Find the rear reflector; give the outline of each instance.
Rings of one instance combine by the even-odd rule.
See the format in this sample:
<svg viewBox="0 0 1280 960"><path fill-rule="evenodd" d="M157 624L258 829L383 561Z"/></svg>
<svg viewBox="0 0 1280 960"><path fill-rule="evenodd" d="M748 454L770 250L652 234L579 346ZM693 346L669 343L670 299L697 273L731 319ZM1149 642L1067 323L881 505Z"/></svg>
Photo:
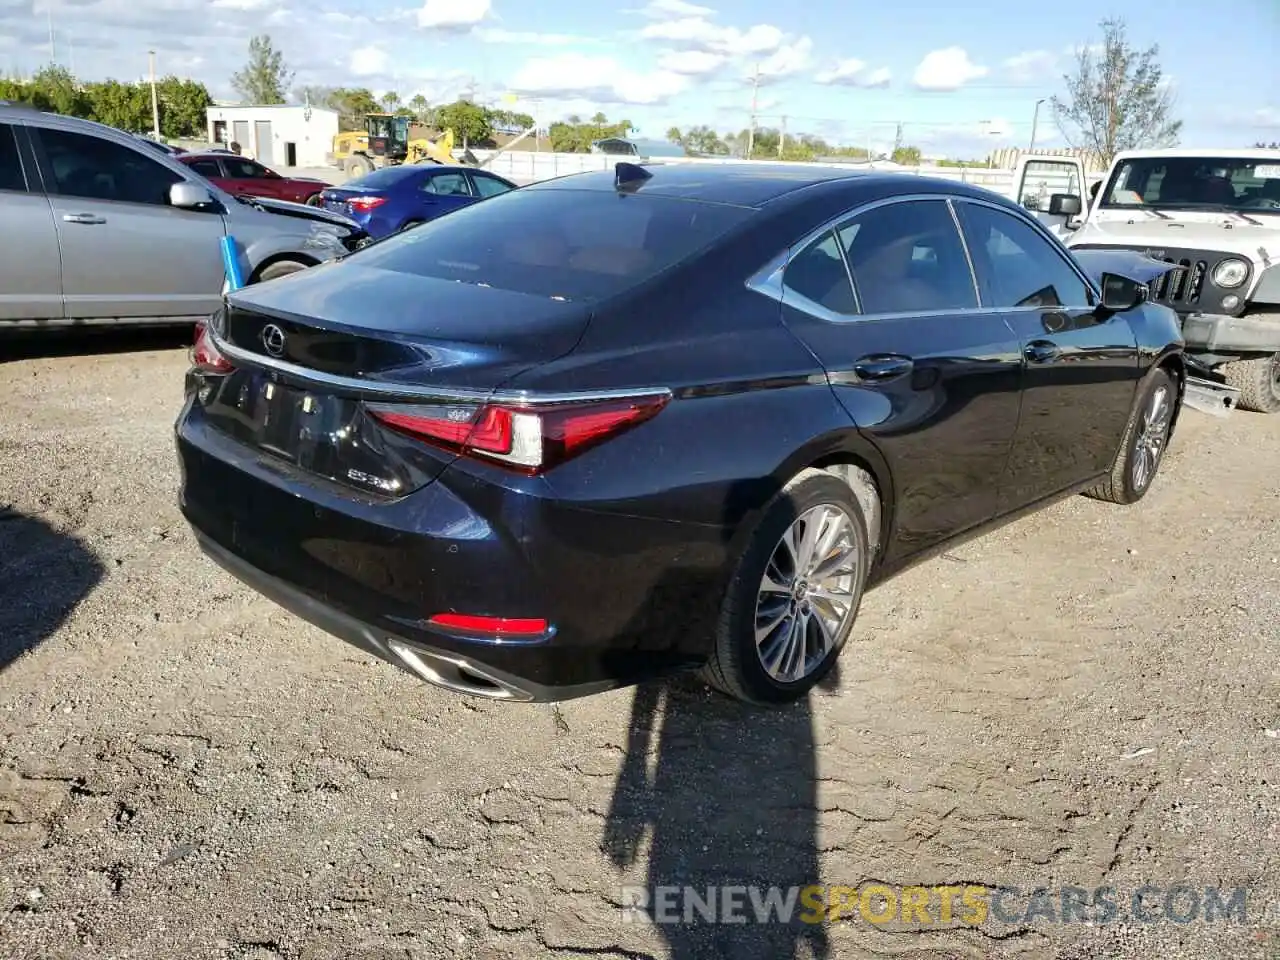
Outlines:
<svg viewBox="0 0 1280 960"><path fill-rule="evenodd" d="M613 398L543 406L527 406L500 404L474 405L369 405L369 413L387 425L431 443L469 455L491 460L527 473L541 473L654 417L669 402L668 394L617 399Z"/></svg>
<svg viewBox="0 0 1280 960"><path fill-rule="evenodd" d="M443 613L432 616L429 621L433 625L450 629L496 636L528 636L546 633L549 627L548 623L545 619L525 618L502 618L451 613Z"/></svg>
<svg viewBox="0 0 1280 960"><path fill-rule="evenodd" d="M200 371L206 373L229 373L234 369L233 365L219 352L209 336L206 323L200 322L195 325L195 337L191 355L191 362Z"/></svg>
<svg viewBox="0 0 1280 960"><path fill-rule="evenodd" d="M362 196L348 199L347 203L350 208L362 212L367 212L385 203L387 198L376 196Z"/></svg>

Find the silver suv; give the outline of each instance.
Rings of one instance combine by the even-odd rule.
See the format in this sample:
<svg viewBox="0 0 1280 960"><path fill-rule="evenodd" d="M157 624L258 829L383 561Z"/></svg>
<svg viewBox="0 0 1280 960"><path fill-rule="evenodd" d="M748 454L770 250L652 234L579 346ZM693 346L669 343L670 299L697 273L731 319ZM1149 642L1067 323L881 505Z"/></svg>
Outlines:
<svg viewBox="0 0 1280 960"><path fill-rule="evenodd" d="M338 214L298 204L233 197L167 155L139 143L136 137L95 122L55 115L0 101L0 221L4 253L0 258L0 327L179 323L203 321L218 308L228 284L222 251L223 237L233 236L244 283L265 281L341 256L367 239L359 224Z"/></svg>

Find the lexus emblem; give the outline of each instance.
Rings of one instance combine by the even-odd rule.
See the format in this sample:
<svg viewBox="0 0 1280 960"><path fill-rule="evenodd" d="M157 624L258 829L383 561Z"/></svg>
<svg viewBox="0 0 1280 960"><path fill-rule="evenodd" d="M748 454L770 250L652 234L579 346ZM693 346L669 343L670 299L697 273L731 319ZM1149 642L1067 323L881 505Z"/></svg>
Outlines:
<svg viewBox="0 0 1280 960"><path fill-rule="evenodd" d="M282 328L274 324L268 324L261 331L260 338L267 353L273 357L281 357L285 352L286 336Z"/></svg>

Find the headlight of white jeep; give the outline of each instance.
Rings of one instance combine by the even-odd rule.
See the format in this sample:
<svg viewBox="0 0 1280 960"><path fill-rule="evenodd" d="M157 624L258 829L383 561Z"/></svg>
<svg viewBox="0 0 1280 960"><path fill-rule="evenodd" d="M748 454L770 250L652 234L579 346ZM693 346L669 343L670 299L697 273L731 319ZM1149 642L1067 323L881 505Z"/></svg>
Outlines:
<svg viewBox="0 0 1280 960"><path fill-rule="evenodd" d="M1213 282L1221 288L1230 289L1240 286L1246 279L1250 268L1245 261L1238 259L1225 259L1214 270L1212 276Z"/></svg>

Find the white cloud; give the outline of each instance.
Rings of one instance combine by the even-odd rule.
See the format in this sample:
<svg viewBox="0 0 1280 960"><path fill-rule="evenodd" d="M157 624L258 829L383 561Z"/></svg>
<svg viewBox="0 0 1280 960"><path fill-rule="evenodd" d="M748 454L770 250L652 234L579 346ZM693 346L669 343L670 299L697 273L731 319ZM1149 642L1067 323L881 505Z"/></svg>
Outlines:
<svg viewBox="0 0 1280 960"><path fill-rule="evenodd" d="M664 42L689 49L699 49L731 56L747 56L771 53L781 46L785 38L783 31L773 25L761 24L742 30L732 27L720 26L700 17L686 17L649 24L641 30L641 38Z"/></svg>
<svg viewBox="0 0 1280 960"><path fill-rule="evenodd" d="M758 63L759 76L763 79L776 80L795 75L808 67L811 61L812 41L806 35L793 42L784 44Z"/></svg>
<svg viewBox="0 0 1280 960"><path fill-rule="evenodd" d="M915 86L922 90L941 91L954 91L971 81L987 75L989 71L985 66L974 64L964 49L958 45L929 52L916 68L913 79Z"/></svg>
<svg viewBox="0 0 1280 960"><path fill-rule="evenodd" d="M1272 107L1264 107L1257 110L1253 118L1257 124L1263 126L1280 126L1280 108Z"/></svg>
<svg viewBox="0 0 1280 960"><path fill-rule="evenodd" d="M1050 51L1042 50L1032 50L1018 54L1005 60L1002 65L1005 73L1013 83L1032 83L1053 78L1059 69L1059 56Z"/></svg>
<svg viewBox="0 0 1280 960"><path fill-rule="evenodd" d="M875 88L888 86L891 80L891 74L888 68L883 67L869 70L866 62L856 59L846 59L837 62L834 67L818 72L814 78L815 82L824 85L840 85L867 88Z"/></svg>
<svg viewBox="0 0 1280 960"><path fill-rule="evenodd" d="M700 50L667 51L659 60L659 68L672 73L693 76L699 76L712 73L724 65L727 59L724 55Z"/></svg>
<svg viewBox="0 0 1280 960"><path fill-rule="evenodd" d="M645 7L635 11L653 19L664 19L686 17L708 17L714 15L715 11L711 8L690 3L685 0L652 0Z"/></svg>
<svg viewBox="0 0 1280 960"><path fill-rule="evenodd" d="M567 46L583 44L592 44L602 42L593 38L580 35L571 34L516 31L494 28L480 28L475 31L476 38L484 42L499 44L513 44L537 46Z"/></svg>
<svg viewBox="0 0 1280 960"><path fill-rule="evenodd" d="M521 67L508 85L513 92L556 99L581 99L600 104L624 104L645 105L662 103L686 89L688 78L667 70L639 72L625 68L610 57L570 53L557 56L531 59Z"/></svg>
<svg viewBox="0 0 1280 960"><path fill-rule="evenodd" d="M215 8L250 11L255 10L261 10L273 6L275 0L213 0L211 6Z"/></svg>
<svg viewBox="0 0 1280 960"><path fill-rule="evenodd" d="M376 45L369 45L352 50L348 63L348 69L351 74L357 77L367 77L380 75L386 73L390 62L390 58L386 50Z"/></svg>
<svg viewBox="0 0 1280 960"><path fill-rule="evenodd" d="M479 24L491 15L491 0L425 0L422 6L417 12L418 26L424 29L465 32Z"/></svg>

